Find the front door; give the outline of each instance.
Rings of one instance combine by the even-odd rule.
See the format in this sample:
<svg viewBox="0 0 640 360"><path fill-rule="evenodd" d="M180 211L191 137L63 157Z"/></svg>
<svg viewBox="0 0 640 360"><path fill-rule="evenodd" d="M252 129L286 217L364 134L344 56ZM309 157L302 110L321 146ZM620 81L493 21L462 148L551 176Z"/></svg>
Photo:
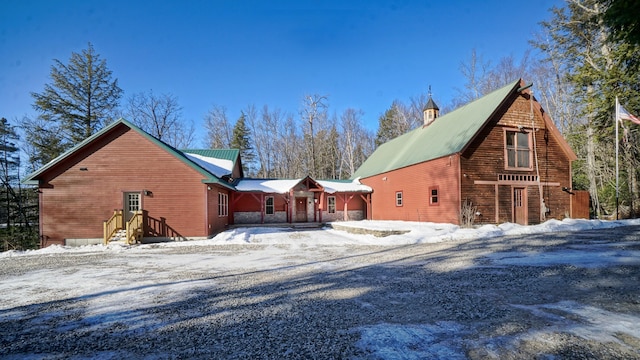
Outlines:
<svg viewBox="0 0 640 360"><path fill-rule="evenodd" d="M125 223L129 221L133 216L134 212L138 211L142 209L141 204L141 193L137 192L125 192L124 195L124 207L123 205L124 221Z"/></svg>
<svg viewBox="0 0 640 360"><path fill-rule="evenodd" d="M523 225L527 225L527 195L526 188L514 188L513 197L513 213L515 223Z"/></svg>
<svg viewBox="0 0 640 360"><path fill-rule="evenodd" d="M296 222L307 222L307 198L305 197L297 197L296 200Z"/></svg>

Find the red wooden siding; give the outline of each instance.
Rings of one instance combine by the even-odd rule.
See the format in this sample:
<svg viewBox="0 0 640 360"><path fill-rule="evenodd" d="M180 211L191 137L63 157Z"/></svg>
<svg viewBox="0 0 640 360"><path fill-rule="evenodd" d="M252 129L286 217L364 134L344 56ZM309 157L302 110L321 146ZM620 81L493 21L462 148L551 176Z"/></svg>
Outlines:
<svg viewBox="0 0 640 360"><path fill-rule="evenodd" d="M462 175L461 182L461 200L470 199L482 215L476 218L476 222L483 223L514 222L513 199L514 187L525 187L527 201L527 224L539 223L541 219L539 188L537 184L514 181L498 183L498 174L536 176L535 154L533 157L532 170L505 170L505 129L517 131L519 126L530 132L532 127L530 116L531 103L522 95L512 95L512 102L499 112L481 132L461 156L460 165ZM570 161L558 142L553 131L546 128L540 113L534 111L535 131L535 139L540 180L543 184L542 189L545 204L551 211L545 218L562 219L570 215L570 195L562 191L562 187L571 187Z"/></svg>
<svg viewBox="0 0 640 360"><path fill-rule="evenodd" d="M286 206L287 204L285 198L289 195L279 194L272 194L250 193L236 193L235 195L234 208L233 206L234 211L249 212L259 212L263 209L265 204L261 202L261 196L263 195L265 200L267 196L272 196L274 199L274 210L277 212L286 211Z"/></svg>
<svg viewBox="0 0 640 360"><path fill-rule="evenodd" d="M211 236L224 230L230 224L230 216L220 216L219 211L219 198L218 194L221 193L227 194L229 205L229 213L230 211L231 195L227 189L212 184L208 185L206 194L207 202L208 235Z"/></svg>
<svg viewBox="0 0 640 360"><path fill-rule="evenodd" d="M372 220L395 220L452 223L458 223L460 210L459 167L458 156L452 155L366 178L361 180L362 183L373 188L372 200ZM438 187L440 206L429 206L430 187ZM403 206L396 206L396 194L399 190L403 192Z"/></svg>
<svg viewBox="0 0 640 360"><path fill-rule="evenodd" d="M123 191L150 191L149 195L142 195L142 206L153 220L164 221L174 235L189 237L207 236L210 232L205 218L207 185L201 182L203 176L138 133L123 125L115 128L83 149L44 173L41 183L41 234L45 237L46 245L63 242L65 238L99 238L103 237L102 222L110 217L114 209L123 209Z"/></svg>

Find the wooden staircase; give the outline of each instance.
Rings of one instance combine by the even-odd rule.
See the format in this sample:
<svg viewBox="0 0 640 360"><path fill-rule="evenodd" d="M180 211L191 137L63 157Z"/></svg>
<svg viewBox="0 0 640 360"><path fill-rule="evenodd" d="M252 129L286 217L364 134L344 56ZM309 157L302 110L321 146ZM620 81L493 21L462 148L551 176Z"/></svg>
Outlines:
<svg viewBox="0 0 640 360"><path fill-rule="evenodd" d="M136 211L128 222L124 222L123 211L117 208L111 218L103 222L103 236L104 244L106 245L114 241L123 242L129 245L136 243L140 243L144 235L145 215L143 211Z"/></svg>

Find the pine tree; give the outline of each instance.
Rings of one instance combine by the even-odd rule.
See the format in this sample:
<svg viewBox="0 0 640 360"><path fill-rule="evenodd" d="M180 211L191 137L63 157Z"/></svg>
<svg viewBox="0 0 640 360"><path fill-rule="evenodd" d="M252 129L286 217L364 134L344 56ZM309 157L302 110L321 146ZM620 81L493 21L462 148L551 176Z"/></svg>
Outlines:
<svg viewBox="0 0 640 360"><path fill-rule="evenodd" d="M26 117L22 119L20 126L25 135L24 149L29 158L29 170L33 171L46 164L64 152L67 147L64 142L59 126L58 125L39 118L30 118Z"/></svg>
<svg viewBox="0 0 640 360"><path fill-rule="evenodd" d="M398 101L394 101L389 109L387 109L383 115L379 119L379 127L376 135L375 142L376 148L388 141L405 133L410 130L410 126L406 120L402 111L400 103Z"/></svg>
<svg viewBox="0 0 640 360"><path fill-rule="evenodd" d="M607 11L606 4L599 0L588 0L580 2L568 2L566 8L554 8L551 20L542 24L549 35L550 41L534 43L534 45L548 54L552 51L562 54L562 75L571 83L573 91L573 105L583 122L573 128L580 133L564 135L570 138L581 138L585 141L576 141L572 144L583 146L575 149L577 153L581 153L586 160L584 165L574 167L573 179L586 178L596 216L605 212L610 213L615 209L614 172L614 129L615 122L613 118L615 98L617 95L633 111L640 105L640 94L637 80L640 76L640 48L635 44L615 40L611 35L611 30L604 21L604 15ZM627 202L633 213L633 201L638 198L640 191L637 180L638 174L638 146L629 146L623 155L630 161L621 163L629 177L629 191L630 197Z"/></svg>
<svg viewBox="0 0 640 360"><path fill-rule="evenodd" d="M73 52L67 65L56 59L50 73L52 83L46 84L43 92L31 94L35 101L33 107L40 112L39 118L52 124L48 129L54 129L50 133L63 137L50 149L43 150L56 150L60 146L66 150L93 134L112 120L112 116L117 108L122 91L118 86L117 80L112 80L112 73L107 67L106 62L95 51L90 42L87 48L78 53ZM30 133L36 130L23 126L27 134L27 141L36 141L38 137ZM36 155L36 158L49 158L50 156ZM34 144L35 149L43 144ZM55 156L57 151L51 151Z"/></svg>
<svg viewBox="0 0 640 360"><path fill-rule="evenodd" d="M251 175L251 167L255 160L255 156L251 144L251 134L249 129L246 124L246 117L243 111L241 114L234 127L231 142L230 144L232 148L239 149L240 151L243 164L243 171L249 175Z"/></svg>
<svg viewBox="0 0 640 360"><path fill-rule="evenodd" d="M34 199L28 197L21 187L19 179L20 167L20 151L18 147L19 137L14 127L3 117L0 121L0 202L0 221L4 226L0 231L0 236L3 246L3 250L33 248L36 244L36 235L31 226L33 219L28 216L28 208L33 208L33 200L29 206L29 201Z"/></svg>

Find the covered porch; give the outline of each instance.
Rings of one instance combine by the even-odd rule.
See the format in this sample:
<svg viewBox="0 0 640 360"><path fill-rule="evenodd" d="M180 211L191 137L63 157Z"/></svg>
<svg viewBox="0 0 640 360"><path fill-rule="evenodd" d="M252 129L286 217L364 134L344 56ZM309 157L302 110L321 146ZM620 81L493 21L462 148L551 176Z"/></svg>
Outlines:
<svg viewBox="0 0 640 360"><path fill-rule="evenodd" d="M291 224L322 223L327 221L352 220L368 219L371 213L371 188L356 181L343 181L337 180L317 181L308 176L302 179L285 180L271 179L242 179L236 186L237 191L231 194L230 205L230 225L265 224Z"/></svg>

